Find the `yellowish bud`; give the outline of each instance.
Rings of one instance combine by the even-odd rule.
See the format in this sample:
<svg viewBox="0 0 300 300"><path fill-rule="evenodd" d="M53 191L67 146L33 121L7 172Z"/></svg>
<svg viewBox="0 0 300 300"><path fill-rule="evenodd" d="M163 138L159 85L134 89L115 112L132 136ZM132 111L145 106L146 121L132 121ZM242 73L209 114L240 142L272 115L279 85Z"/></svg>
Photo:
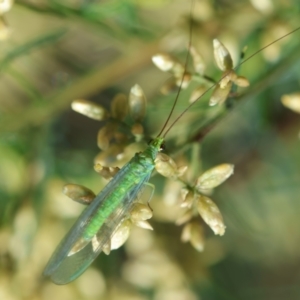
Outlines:
<svg viewBox="0 0 300 300"><path fill-rule="evenodd" d="M192 93L190 97L189 102L191 103L195 102L199 98L205 93L207 89L204 85L201 85L197 87Z"/></svg>
<svg viewBox="0 0 300 300"><path fill-rule="evenodd" d="M165 72L170 71L173 69L175 62L175 61L170 55L166 54L158 54L152 57L152 61L155 65L156 67L160 69L160 70Z"/></svg>
<svg viewBox="0 0 300 300"><path fill-rule="evenodd" d="M129 236L130 232L131 224L130 220L127 219L121 223L114 234L111 239L111 250L117 249L123 245L125 243Z"/></svg>
<svg viewBox="0 0 300 300"><path fill-rule="evenodd" d="M193 216L193 214L191 210L187 210L185 213L176 220L175 224L179 226L191 220Z"/></svg>
<svg viewBox="0 0 300 300"><path fill-rule="evenodd" d="M131 88L129 96L129 108L130 114L133 120L137 122L140 122L144 118L146 111L146 98L142 89L137 83L136 85L135 85Z"/></svg>
<svg viewBox="0 0 300 300"><path fill-rule="evenodd" d="M216 63L220 70L225 71L225 70L229 70L233 68L233 64L231 56L229 52L225 46L217 39L214 39L213 42L214 51L214 55Z"/></svg>
<svg viewBox="0 0 300 300"><path fill-rule="evenodd" d="M108 113L106 109L100 105L94 103L90 101L82 99L77 99L79 100L74 100L71 105L72 109L75 111L88 117L95 120L103 120L107 119L108 115Z"/></svg>
<svg viewBox="0 0 300 300"><path fill-rule="evenodd" d="M131 219L134 223L134 221L147 220L153 217L153 213L149 206L138 202L136 203L135 203L131 211L130 216Z"/></svg>
<svg viewBox="0 0 300 300"><path fill-rule="evenodd" d="M195 188L199 190L211 189L216 187L220 185L221 184L233 174L234 170L234 165L230 164L222 164L208 170L201 175L197 180Z"/></svg>
<svg viewBox="0 0 300 300"><path fill-rule="evenodd" d="M181 203L181 207L184 207L191 208L192 205L194 201L194 192L192 191L188 191L188 192L184 198L184 202Z"/></svg>
<svg viewBox="0 0 300 300"><path fill-rule="evenodd" d="M224 88L220 88L222 87L218 84L216 86L214 90L210 99L209 104L211 106L219 105L223 104L226 100L229 94L231 89L232 83L233 82L229 81Z"/></svg>
<svg viewBox="0 0 300 300"><path fill-rule="evenodd" d="M176 177L177 166L173 159L167 155L163 153L158 153L158 154L155 160L155 168L157 171L157 172L166 177Z"/></svg>
<svg viewBox="0 0 300 300"><path fill-rule="evenodd" d="M183 228L181 236L181 240L182 242L186 242L190 241L191 235L191 231L192 225L191 223L187 223Z"/></svg>
<svg viewBox="0 0 300 300"><path fill-rule="evenodd" d="M204 61L202 57L195 48L196 47L191 46L189 50L190 50L190 53L193 59L193 63L194 67L195 70L198 74L203 75L205 70L205 65Z"/></svg>
<svg viewBox="0 0 300 300"><path fill-rule="evenodd" d="M82 204L90 204L93 200L95 198L95 194L89 189L83 186L75 184L66 184L63 188L63 193L67 196L73 200Z"/></svg>
<svg viewBox="0 0 300 300"><path fill-rule="evenodd" d="M98 163L94 165L94 170L98 173L104 178L106 179L110 179L116 175L116 173L121 169L117 167L107 167L103 166L99 163Z"/></svg>
<svg viewBox="0 0 300 300"><path fill-rule="evenodd" d="M297 93L287 94L282 96L281 99L281 101L283 105L297 113L300 113L300 94L299 92Z"/></svg>
<svg viewBox="0 0 300 300"><path fill-rule="evenodd" d="M97 140L97 144L99 148L103 150L107 150L109 148L110 142L110 141L114 135L117 128L117 124L112 122L110 122L105 125L98 131Z"/></svg>
<svg viewBox="0 0 300 300"><path fill-rule="evenodd" d="M117 94L113 99L111 105L111 113L113 118L123 121L126 116L128 112L128 101L127 97L123 94Z"/></svg>
<svg viewBox="0 0 300 300"><path fill-rule="evenodd" d="M251 84L250 83L246 77L242 76L238 76L234 79L231 80L238 86L243 87L247 87Z"/></svg>
<svg viewBox="0 0 300 300"><path fill-rule="evenodd" d="M135 225L143 229L152 230L153 230L153 228L149 222L145 221L135 221L134 224Z"/></svg>
<svg viewBox="0 0 300 300"><path fill-rule="evenodd" d="M189 85L191 81L192 77L191 74L186 72L183 76L183 78L181 74L177 77L176 84L178 86L182 85L181 86L182 89L186 89Z"/></svg>
<svg viewBox="0 0 300 300"><path fill-rule="evenodd" d="M195 249L200 252L202 252L204 249L204 238L203 227L197 222L192 222L191 227L190 242Z"/></svg>
<svg viewBox="0 0 300 300"><path fill-rule="evenodd" d="M222 236L225 232L225 228L226 228L224 224L222 215L216 204L209 198L205 196L200 196L199 194L197 207L198 211L202 218L208 225L213 231L216 235L220 235Z"/></svg>

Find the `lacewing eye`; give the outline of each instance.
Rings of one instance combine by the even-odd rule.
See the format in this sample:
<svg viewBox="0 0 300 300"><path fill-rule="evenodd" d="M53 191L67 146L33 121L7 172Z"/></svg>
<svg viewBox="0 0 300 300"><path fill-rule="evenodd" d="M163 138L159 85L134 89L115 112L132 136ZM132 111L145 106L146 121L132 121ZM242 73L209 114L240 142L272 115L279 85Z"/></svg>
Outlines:
<svg viewBox="0 0 300 300"><path fill-rule="evenodd" d="M165 143L162 143L160 147L160 151L164 151L166 148L166 147Z"/></svg>

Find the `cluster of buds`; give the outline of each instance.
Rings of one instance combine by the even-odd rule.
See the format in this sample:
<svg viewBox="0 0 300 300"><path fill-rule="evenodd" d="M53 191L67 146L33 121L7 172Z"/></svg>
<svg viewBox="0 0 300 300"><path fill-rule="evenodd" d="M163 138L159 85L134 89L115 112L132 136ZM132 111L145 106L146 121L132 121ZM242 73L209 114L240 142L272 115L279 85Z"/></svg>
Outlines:
<svg viewBox="0 0 300 300"><path fill-rule="evenodd" d="M213 200L207 196L213 189L221 184L233 174L234 165L228 164L221 164L205 172L199 177L198 177L194 186L185 183L186 187L182 189L182 195L183 201L180 206L186 210L176 222L177 225L184 225L181 240L184 242L190 242L197 251L203 251L204 247L204 231L202 225L197 218L200 216L205 223L211 228L216 235L224 235L226 226L225 228L222 215L219 209ZM157 159L156 168L159 173L167 177L176 178L180 177L186 169L186 167L177 168L175 163L170 157L167 161L166 155L165 155L162 163L161 158Z"/></svg>
<svg viewBox="0 0 300 300"><path fill-rule="evenodd" d="M114 97L111 103L110 110L108 110L102 106L86 100L80 99L74 100L71 105L73 110L95 120L107 122L98 132L97 139L97 145L102 150L95 159L95 170L106 178L116 172L112 170L103 169L102 165L109 166L116 163L117 159L119 166L124 156L129 143L138 143L142 141L144 137L144 129L141 123L146 114L146 98L142 89L142 88L137 84L130 89L129 98L122 94L119 94Z"/></svg>
<svg viewBox="0 0 300 300"><path fill-rule="evenodd" d="M141 87L137 84L131 88L128 98L124 94L119 94L113 98L109 111L101 105L86 100L78 99L73 101L71 105L73 110L97 121L104 121L107 123L98 130L97 140L97 144L101 151L95 159L94 170L105 179L110 180L119 171L119 167L109 165L117 163L121 165L126 154L133 156L131 152L136 152L142 150L135 147L144 137L144 129L141 123L145 116L146 112L146 98ZM123 245L129 236L132 224L145 229L152 230L153 228L147 220L152 217L152 209L147 205L139 202L135 202L126 216L118 226L115 232L107 244L103 246L102 251L107 254L112 250L117 249ZM66 184L63 189L63 193L70 198L75 201L86 205L91 203L96 196L91 190L83 186L75 184ZM69 253L70 256L82 249L85 245L80 240ZM98 247L99 243L96 236L91 241L94 248Z"/></svg>
<svg viewBox="0 0 300 300"><path fill-rule="evenodd" d="M132 225L135 225L143 229L154 230L150 224L147 220L151 218L153 214L151 208L147 205L139 202L135 202L132 206L128 214L122 221L119 225L111 238L108 243L105 244L102 249L103 252L108 255L111 251L119 248L125 243L129 236ZM75 184L68 184L64 186L63 191L64 194L74 201L82 204L89 205L93 201L96 196L91 190L83 186ZM70 251L69 255L72 255L81 250L85 245L80 240L79 243L74 245L73 249ZM97 248L99 243L96 236L92 240L93 247Z"/></svg>
<svg viewBox="0 0 300 300"><path fill-rule="evenodd" d="M287 94L282 96L281 99L282 104L293 111L300 114L300 94L299 92L295 92L297 93ZM300 131L298 135L300 139Z"/></svg>
<svg viewBox="0 0 300 300"><path fill-rule="evenodd" d="M204 94L211 84L215 85L214 89L209 102L209 106L219 105L225 102L229 95L232 88L233 83L241 87L246 87L249 85L249 81L244 77L236 74L233 68L233 62L230 53L222 43L219 40L215 39L213 41L214 55L215 60L218 67L223 73L221 79L217 83L212 79L205 75L205 69L206 67L203 58L192 45L189 49L193 62L194 72L187 72L183 64L182 64L168 54L158 54L152 57L153 63L162 71L171 73L173 76L169 82L162 86L161 91L163 94L167 94L173 91L181 85L183 89L187 88L192 80L199 82L196 88L192 92L190 99L191 103L197 100Z"/></svg>
<svg viewBox="0 0 300 300"><path fill-rule="evenodd" d="M226 47L218 40L214 38L213 42L214 52L214 56L216 63L218 67L223 73L221 78L218 82L213 92L209 102L209 106L219 105L225 102L231 90L233 83L241 87L245 87L249 86L249 82L246 78L242 76L238 76L235 72L233 68L233 62L230 54Z"/></svg>
<svg viewBox="0 0 300 300"><path fill-rule="evenodd" d="M10 32L9 28L4 18L4 16L11 8L13 4L13 0L1 0L0 3L0 40L5 40L9 36Z"/></svg>

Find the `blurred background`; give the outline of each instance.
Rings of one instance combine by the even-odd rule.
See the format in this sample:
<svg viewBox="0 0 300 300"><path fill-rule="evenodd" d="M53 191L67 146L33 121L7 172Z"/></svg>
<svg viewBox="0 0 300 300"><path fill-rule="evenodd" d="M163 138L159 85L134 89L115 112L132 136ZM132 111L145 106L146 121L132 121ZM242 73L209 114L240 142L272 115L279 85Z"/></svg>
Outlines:
<svg viewBox="0 0 300 300"><path fill-rule="evenodd" d="M190 1L178 0L113 0L107 1L71 0L61 1L51 0L11 1L1 0L0 5L1 20L0 31L0 77L0 299L10 300L87 299L181 300L209 299L300 299L300 142L298 134L300 129L300 116L284 107L280 102L281 95L299 91L300 70L299 31L270 47L239 68L238 72L248 78L251 84L249 88L238 90L228 110L208 107L208 96L198 101L167 136L167 153L181 164L192 165L195 177L207 169L222 163L235 164L235 174L221 186L215 189L212 197L221 211L227 228L224 237L215 236L209 227L205 226L205 250L199 253L188 243L180 242L182 227L173 224L181 214L180 183L156 175L150 180L157 188L151 204L155 215L150 221L155 231L133 228L126 245L107 256L102 253L90 268L77 280L67 286L57 286L41 276L43 269L56 246L83 208L62 194L62 187L67 183L82 184L98 193L106 182L93 171L93 159L99 152L96 141L97 131L105 124L89 119L70 110L71 100L81 98L88 99L107 107L115 95L121 92L128 95L130 88L137 83L143 88L148 100L147 116L143 125L147 134L155 136L166 119L175 95L161 95L160 88L171 75L158 70L151 62L151 56L159 52L170 53L184 62L189 35ZM213 60L212 39L217 37L229 48L236 65L243 47L248 44L247 56L300 25L300 2L295 0L221 1L196 0L193 10L193 44L205 60L207 75L216 79L221 76ZM188 106L191 92L195 85L182 92L175 115ZM206 128L216 123L203 139Z"/></svg>

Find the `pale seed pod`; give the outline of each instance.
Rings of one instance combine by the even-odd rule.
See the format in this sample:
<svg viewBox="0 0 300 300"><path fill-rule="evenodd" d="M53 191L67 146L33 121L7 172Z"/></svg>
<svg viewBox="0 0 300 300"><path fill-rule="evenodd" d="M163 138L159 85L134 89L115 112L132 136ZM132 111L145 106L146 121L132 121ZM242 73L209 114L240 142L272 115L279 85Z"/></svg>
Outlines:
<svg viewBox="0 0 300 300"><path fill-rule="evenodd" d="M171 70L175 77L177 78L181 78L183 75L185 71L184 65L178 62L177 61L174 65L172 70Z"/></svg>
<svg viewBox="0 0 300 300"><path fill-rule="evenodd" d="M123 145L117 144L112 144L107 150L103 151L102 151L96 156L94 160L94 164L98 164L108 166L112 166L116 165L118 161L118 157L123 154L124 149Z"/></svg>
<svg viewBox="0 0 300 300"><path fill-rule="evenodd" d="M8 12L11 8L13 4L13 0L1 0L0 3L0 15L2 15Z"/></svg>
<svg viewBox="0 0 300 300"><path fill-rule="evenodd" d="M187 73L184 73L183 78L181 73L180 76L176 77L177 78L176 83L176 84L179 88L180 84L182 89L186 89L189 85L191 81L192 77L190 73L186 72Z"/></svg>
<svg viewBox="0 0 300 300"><path fill-rule="evenodd" d="M158 154L155 160L155 168L157 172L166 177L176 177L177 166L173 159L167 155L163 153L158 153Z"/></svg>
<svg viewBox="0 0 300 300"><path fill-rule="evenodd" d="M152 218L153 214L153 213L149 206L138 202L134 204L130 214L130 219L131 217L132 222L139 221L143 221Z"/></svg>
<svg viewBox="0 0 300 300"><path fill-rule="evenodd" d="M129 96L129 111L131 116L134 121L138 122L142 121L145 115L146 111L146 98L142 89L139 85L136 84L131 88Z"/></svg>
<svg viewBox="0 0 300 300"><path fill-rule="evenodd" d="M188 210L181 216L176 220L175 224L179 226L184 224L185 223L186 223L192 219L193 215L192 211L190 209Z"/></svg>
<svg viewBox="0 0 300 300"><path fill-rule="evenodd" d="M205 70L205 65L204 61L202 57L199 53L195 48L196 47L191 46L189 50L193 60L193 65L195 70L198 74L203 75Z"/></svg>
<svg viewBox="0 0 300 300"><path fill-rule="evenodd" d="M106 150L108 149L110 145L110 141L113 137L115 133L117 128L117 124L112 122L109 122L101 128L98 132L97 139L97 143L98 147L102 150Z"/></svg>
<svg viewBox="0 0 300 300"><path fill-rule="evenodd" d="M180 177L183 176L186 171L187 171L188 167L189 166L182 166L178 168L176 172L176 177Z"/></svg>
<svg viewBox="0 0 300 300"><path fill-rule="evenodd" d="M219 209L215 203L209 198L205 196L200 196L199 194L197 208L200 215L206 224L213 230L214 234L222 236L225 232L225 228L226 228L224 224L222 215Z"/></svg>
<svg viewBox="0 0 300 300"><path fill-rule="evenodd" d="M248 87L250 84L249 80L246 77L242 76L238 76L233 80L232 78L232 80L237 86L242 87Z"/></svg>
<svg viewBox="0 0 300 300"><path fill-rule="evenodd" d="M209 101L209 105L212 106L219 105L223 104L226 100L230 92L232 86L232 82L231 81L225 86L226 87L222 89L218 83L215 88Z"/></svg>
<svg viewBox="0 0 300 300"><path fill-rule="evenodd" d="M92 202L96 195L89 189L83 186L75 184L66 184L63 188L63 194L64 194L73 200L79 203L84 204L89 204Z"/></svg>
<svg viewBox="0 0 300 300"><path fill-rule="evenodd" d="M186 242L190 241L191 237L191 233L192 225L191 223L187 223L183 228L181 236L181 241L185 243Z"/></svg>
<svg viewBox="0 0 300 300"><path fill-rule="evenodd" d="M195 102L199 98L205 93L207 88L206 89L205 85L199 85L192 93L189 100L189 103L191 103Z"/></svg>
<svg viewBox="0 0 300 300"><path fill-rule="evenodd" d="M133 224L143 229L152 230L153 230L153 228L149 222L145 221L136 221L132 223L135 223Z"/></svg>
<svg viewBox="0 0 300 300"><path fill-rule="evenodd" d="M281 99L282 104L286 107L297 113L300 113L300 94L299 92L297 93L287 94L282 96Z"/></svg>
<svg viewBox="0 0 300 300"><path fill-rule="evenodd" d="M197 251L202 252L204 249L204 242L205 240L203 231L203 227L197 222L192 222L190 232L191 230L190 237L190 242L191 244Z"/></svg>
<svg viewBox="0 0 300 300"><path fill-rule="evenodd" d="M141 137L142 136L144 132L144 128L143 128L142 124L138 123L135 123L131 128L131 132L134 136L139 137Z"/></svg>
<svg viewBox="0 0 300 300"><path fill-rule="evenodd" d="M102 251L103 253L107 255L109 255L111 251L111 241L109 240L104 246L103 244Z"/></svg>
<svg viewBox="0 0 300 300"><path fill-rule="evenodd" d="M72 109L77 112L86 116L92 119L101 121L107 119L109 115L106 109L102 106L98 104L96 104L90 101L82 99L76 99L78 100L74 100L71 104Z"/></svg>
<svg viewBox="0 0 300 300"><path fill-rule="evenodd" d="M233 174L234 170L234 165L230 164L222 164L208 170L205 172L199 177L198 178L196 182L195 188L199 190L211 189L216 187L220 185L221 184Z"/></svg>
<svg viewBox="0 0 300 300"><path fill-rule="evenodd" d="M114 234L111 239L111 250L113 250L117 249L123 245L125 243L129 236L131 227L132 224L130 220L127 219L121 223Z"/></svg>
<svg viewBox="0 0 300 300"><path fill-rule="evenodd" d="M216 63L220 70L225 71L225 70L229 70L233 68L233 64L231 56L229 52L225 46L217 39L214 39L213 41L214 55Z"/></svg>
<svg viewBox="0 0 300 300"><path fill-rule="evenodd" d="M157 54L152 57L152 61L156 67L160 69L161 71L165 72L172 71L173 67L174 67L175 61L170 55L166 54Z"/></svg>
<svg viewBox="0 0 300 300"><path fill-rule="evenodd" d="M181 203L181 207L184 207L191 208L194 201L194 192L192 191L188 191L188 192L185 197L183 202Z"/></svg>
<svg viewBox="0 0 300 300"><path fill-rule="evenodd" d="M113 99L111 105L111 111L112 117L121 121L123 121L125 118L128 112L128 100L125 94L117 94Z"/></svg>
<svg viewBox="0 0 300 300"><path fill-rule="evenodd" d="M107 167L103 166L99 163L98 163L94 165L94 170L104 178L106 179L110 179L116 175L116 173L121 169L117 167Z"/></svg>
<svg viewBox="0 0 300 300"><path fill-rule="evenodd" d="M181 189L180 192L181 197L183 201L184 201L186 197L189 192L189 189L188 189L184 187L184 188Z"/></svg>
<svg viewBox="0 0 300 300"><path fill-rule="evenodd" d="M226 87L230 81L234 81L237 77L236 73L232 70L226 70L222 75L222 77L219 83L219 84L222 89L226 88Z"/></svg>

